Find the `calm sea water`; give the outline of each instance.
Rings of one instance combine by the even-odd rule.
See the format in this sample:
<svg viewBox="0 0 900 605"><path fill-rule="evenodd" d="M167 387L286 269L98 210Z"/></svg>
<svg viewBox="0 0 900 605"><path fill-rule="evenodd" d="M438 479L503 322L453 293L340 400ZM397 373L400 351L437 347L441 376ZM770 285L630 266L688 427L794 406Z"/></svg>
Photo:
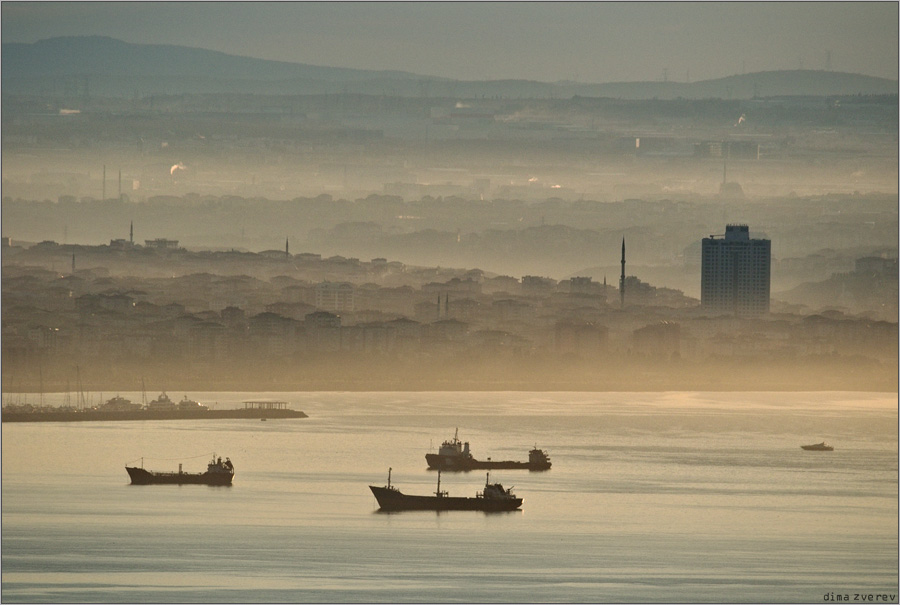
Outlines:
<svg viewBox="0 0 900 605"><path fill-rule="evenodd" d="M825 602L829 595L898 595L898 422L896 393L188 393L192 398L224 408L251 397L281 397L311 415L309 419L7 424L2 424L2 601L9 602ZM424 455L457 429L478 458L523 459L534 444L549 451L554 465L550 472L494 471L491 476L524 497L523 510L513 513L443 512L380 513L367 485L385 485L389 466L394 484L407 493L433 493L437 474L426 470ZM124 465L143 457L147 469L201 471L211 451L232 458L237 472L233 487L129 485ZM442 474L442 488L454 495L472 495L484 485L485 473ZM798 446L823 440L834 443L834 453L804 452Z"/></svg>

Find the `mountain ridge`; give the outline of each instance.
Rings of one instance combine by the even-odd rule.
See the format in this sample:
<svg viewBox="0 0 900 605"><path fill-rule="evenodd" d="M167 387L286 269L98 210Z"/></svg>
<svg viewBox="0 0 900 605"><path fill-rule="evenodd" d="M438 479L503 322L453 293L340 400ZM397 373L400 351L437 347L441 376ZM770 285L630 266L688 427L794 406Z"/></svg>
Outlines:
<svg viewBox="0 0 900 605"><path fill-rule="evenodd" d="M369 70L258 59L187 46L131 43L105 36L52 37L33 43L2 43L3 70L0 74L5 92L13 94L57 94L60 89L106 96L132 96L137 90L140 94L245 93L309 94L336 93L379 94L390 96L431 96L464 97L495 96L544 98L584 96L644 99L751 98L756 97L897 94L898 81L859 74L827 71L799 70L757 72L694 82L619 82L585 83L566 81L549 82L515 79L476 81L457 80L396 70ZM81 80L84 90L71 82Z"/></svg>
<svg viewBox="0 0 900 605"><path fill-rule="evenodd" d="M21 70L25 67L32 69L39 68L47 75L73 75L86 70L73 67L86 56L101 60L93 66L95 75L119 76L128 74L135 64L149 68L148 76L196 75L197 64L202 62L208 76L226 76L234 78L254 77L263 79L339 75L349 78L366 78L375 73L398 77L418 78L423 76L400 71L375 72L350 68L321 66L240 56L217 51L180 45L142 44L131 43L107 36L67 36L50 38L33 43L2 43L4 71L11 69L14 76L22 76ZM112 59L118 59L119 65L110 70ZM122 58L132 63L123 65ZM260 73L261 66L269 68ZM106 54L97 57L99 51ZM221 72L223 68L228 69L227 73Z"/></svg>

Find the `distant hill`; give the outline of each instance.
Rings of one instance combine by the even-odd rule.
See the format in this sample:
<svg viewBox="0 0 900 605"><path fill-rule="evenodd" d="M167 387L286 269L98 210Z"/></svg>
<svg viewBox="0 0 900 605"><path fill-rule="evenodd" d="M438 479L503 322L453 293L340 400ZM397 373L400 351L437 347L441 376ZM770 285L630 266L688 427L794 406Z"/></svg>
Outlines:
<svg viewBox="0 0 900 605"><path fill-rule="evenodd" d="M51 38L31 44L13 43L2 43L2 70L4 78L24 78L48 76L63 77L81 76L146 77L176 77L190 76L214 79L263 80L314 79L332 81L352 81L381 77L401 79L422 77L399 71L387 71L377 72L344 68L327 67L250 58L197 48L169 45L132 44L108 37L88 36Z"/></svg>
<svg viewBox="0 0 900 605"><path fill-rule="evenodd" d="M1 75L3 95L35 94L69 97L103 96L126 97L166 94L231 93L262 94L308 94L341 93L444 97L569 98L575 96L606 97L630 99L717 98L742 99L756 97L898 94L898 81L838 72L804 70L761 72L692 83L660 82L581 83L573 82L548 83L522 80L460 81L399 71L373 71L264 60L181 46L132 44L104 36L51 38L31 44L3 42Z"/></svg>

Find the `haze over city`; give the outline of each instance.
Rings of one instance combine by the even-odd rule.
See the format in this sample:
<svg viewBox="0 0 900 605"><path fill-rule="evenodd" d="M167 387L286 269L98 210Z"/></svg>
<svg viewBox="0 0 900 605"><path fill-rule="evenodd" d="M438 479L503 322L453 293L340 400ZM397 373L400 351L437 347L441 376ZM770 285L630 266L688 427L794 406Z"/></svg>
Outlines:
<svg viewBox="0 0 900 605"><path fill-rule="evenodd" d="M0 87L2 320L2 602L844 602L897 602L898 218L898 4L894 2L2 2Z"/></svg>
<svg viewBox="0 0 900 605"><path fill-rule="evenodd" d="M897 81L865 74L888 74L879 62L896 63L896 32L882 29L893 4L800 4L286 3L3 3L3 234L5 295L4 375L34 389L36 377L62 389L81 356L80 379L91 381L96 360L111 359L124 389L159 362L159 381L203 366L202 388L213 388L250 349L283 386L302 387L296 360L323 362L332 383L368 387L321 356L345 355L359 363L398 363L406 357L431 366L374 381L394 389L416 376L415 389L438 384L540 387L643 388L618 373L615 387L593 369L597 359L648 363L664 388L721 384L703 369L722 347L722 332L707 325L737 319L701 300L701 239L723 234L727 224L748 224L753 238L772 242L766 266L764 315L738 319L748 330L775 329L751 354L770 360L773 353L803 361L804 373L760 369L772 387L811 387L819 380L855 385L894 383L896 316ZM170 290L163 277L203 282L207 273L227 283L239 274L272 281L214 296L211 284ZM822 65L760 72L768 53L811 57L821 41ZM849 35L869 25L867 62L853 64ZM825 346L811 315L853 330ZM317 335L315 312L335 314L328 325L346 334L336 344ZM739 363L723 384L735 387L763 379ZM465 365L484 354L506 365L481 376ZM252 269L226 252L268 255L275 265ZM475 62L498 71L495 80L446 79L482 76L463 71ZM467 60L495 25L489 61ZM835 374L823 352L838 352L856 371ZM569 339L566 326L588 326L596 333L588 343ZM48 270L41 287L22 281L37 264ZM382 40L394 59L379 59L365 41ZM127 328L96 309L127 314ZM70 294L50 300L42 289L59 287ZM76 326L99 321L91 340ZM696 64L690 83L673 76ZM200 323L184 333L175 327L187 318ZM553 370L521 372L523 362ZM302 35L311 27L333 41ZM623 299L623 279L636 281ZM348 290L334 299L331 283ZM627 267L619 248L628 240Z"/></svg>

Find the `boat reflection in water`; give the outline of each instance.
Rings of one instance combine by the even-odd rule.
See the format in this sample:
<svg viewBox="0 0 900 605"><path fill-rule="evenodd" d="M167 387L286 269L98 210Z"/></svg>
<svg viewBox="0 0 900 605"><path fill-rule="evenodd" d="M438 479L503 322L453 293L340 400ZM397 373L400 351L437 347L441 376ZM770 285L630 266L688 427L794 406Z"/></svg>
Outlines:
<svg viewBox="0 0 900 605"><path fill-rule="evenodd" d="M517 509L522 505L523 499L515 496L512 492L512 488L505 489L500 483L490 484L490 476L488 472L484 490L477 493L475 497L449 497L448 492L440 490L440 470L438 474L437 489L434 496L406 495L391 485L391 469L389 469L388 484L384 487L369 486L377 501L382 511L429 510L439 511L452 510L471 510L489 512L511 511Z"/></svg>
<svg viewBox="0 0 900 605"><path fill-rule="evenodd" d="M132 485L167 484L200 484L221 486L226 485L231 486L234 475L234 466L228 457L223 461L221 457L216 458L214 453L213 458L208 464L207 472L198 473L184 473L180 463L178 472L168 472L148 471L143 468L143 458L141 467L125 467L131 479Z"/></svg>

